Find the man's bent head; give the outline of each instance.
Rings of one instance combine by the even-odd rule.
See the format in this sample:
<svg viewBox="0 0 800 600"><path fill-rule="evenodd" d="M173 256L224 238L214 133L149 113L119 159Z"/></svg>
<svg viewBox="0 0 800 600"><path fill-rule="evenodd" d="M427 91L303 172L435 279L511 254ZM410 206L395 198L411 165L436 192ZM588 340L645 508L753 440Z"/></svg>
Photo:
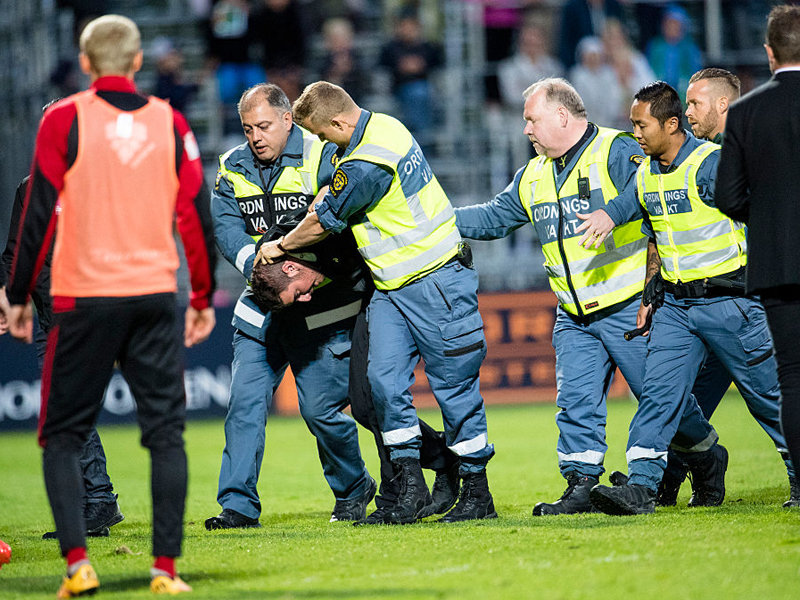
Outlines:
<svg viewBox="0 0 800 600"><path fill-rule="evenodd" d="M306 302L311 300L314 288L323 282L324 276L309 263L289 256L277 258L272 264L257 263L254 267L251 275L250 284L254 295L263 308L272 311L280 310L296 302Z"/></svg>

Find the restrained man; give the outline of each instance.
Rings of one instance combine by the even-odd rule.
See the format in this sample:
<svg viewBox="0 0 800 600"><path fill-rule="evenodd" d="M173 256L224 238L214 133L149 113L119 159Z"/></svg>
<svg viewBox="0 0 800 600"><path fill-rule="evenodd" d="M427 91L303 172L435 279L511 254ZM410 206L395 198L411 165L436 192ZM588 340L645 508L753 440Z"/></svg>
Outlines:
<svg viewBox="0 0 800 600"><path fill-rule="evenodd" d="M297 301L308 300L315 289L328 280L344 281L367 286L367 290L353 330L350 357L349 390L352 415L358 423L372 432L375 439L381 467L380 493L375 499L376 509L363 520L355 521L355 525L385 524L400 492L400 481L382 437L367 376L368 352L368 340L366 312L374 287L365 264L358 252L351 232L347 230L327 237L318 243L277 259L272 263L255 262L251 277L251 289L257 301L267 310L281 310ZM420 460L422 468L434 470L436 475L431 491L432 502L423 516L445 513L455 504L460 486L458 457L447 449L443 433L436 431L420 418L421 441ZM257 248L265 241L277 239L293 230L302 220L307 210L301 209L288 219L270 229L257 244Z"/></svg>
<svg viewBox="0 0 800 600"><path fill-rule="evenodd" d="M272 396L289 364L296 378L300 412L316 441L325 477L336 499L330 521L362 520L377 488L361 457L355 420L343 412L348 403L348 368L351 334L356 316L361 307L364 291L351 282L333 281L322 287L312 300L279 312L263 311L254 300L248 284L234 307L232 378L217 499L223 510L219 515L205 520L207 530L260 526L261 505L257 486L265 445L265 429ZM325 143L293 123L290 103L284 92L275 84L260 84L244 91L237 107L247 141L222 155L211 200L216 242L225 258L249 281L256 253L255 242L270 228L288 218L297 209L309 206L319 189L329 182L337 161L335 144Z"/></svg>
<svg viewBox="0 0 800 600"><path fill-rule="evenodd" d="M588 121L582 98L565 79L547 78L532 85L524 93L525 132L539 155L518 171L510 185L489 203L456 209L456 223L463 236L478 239L499 239L528 223L533 223L542 244L550 284L559 301L552 340L556 352L558 451L559 467L568 485L561 498L551 503L539 502L532 511L535 516L592 512L589 492L604 472L606 399L612 375L618 366L635 396L639 398L644 374L645 340L638 336L626 342L622 333L635 327L645 267L646 239L635 222L601 239L592 238L595 247L582 248L577 216L604 205L632 184L637 165L643 158L632 136L620 131L599 127ZM687 413L682 429L698 451L717 440L716 433L696 409ZM708 453L696 452L698 461L708 460Z"/></svg>
<svg viewBox="0 0 800 600"><path fill-rule="evenodd" d="M612 487L597 485L589 494L594 505L607 514L640 514L654 511L656 492L666 464L667 451L676 434L678 417L691 400L690 391L709 351L713 351L731 375L750 408L784 457L789 477L795 476L779 426L777 405L779 393L771 340L762 305L755 299L744 297L743 274L748 255L745 226L723 215L713 204L719 145L699 140L681 127L682 106L676 91L665 82L655 82L637 91L630 113L635 137L648 157L637 169L636 188L617 200L627 205L631 195L638 199L644 218L643 229L649 237L646 287L656 285L659 277L663 278L663 300L640 306L636 325L650 330L643 395L631 425L627 453L629 478L626 484ZM716 444L713 448L716 458L705 475L720 482L713 490L696 490L689 506L721 504L724 498L724 475L728 460L727 450Z"/></svg>
<svg viewBox="0 0 800 600"><path fill-rule="evenodd" d="M450 522L497 517L485 470L495 448L488 441L485 412L479 389L479 369L487 350L477 303L477 275L466 260L458 258L461 238L455 226L453 210L416 140L399 121L386 115L362 110L343 89L327 82L309 84L294 106L295 119L320 137L335 143L344 150L329 190L299 226L281 240L264 244L259 253L266 261L318 241L332 231L352 230L360 253L371 272L376 288L368 307L369 357L368 376L384 441L399 472L401 492L387 519L392 523L413 523L426 513L431 500L420 466L420 427L409 389L417 362L423 358L428 379L443 414L447 446L460 457L461 492L456 506L441 519Z"/></svg>

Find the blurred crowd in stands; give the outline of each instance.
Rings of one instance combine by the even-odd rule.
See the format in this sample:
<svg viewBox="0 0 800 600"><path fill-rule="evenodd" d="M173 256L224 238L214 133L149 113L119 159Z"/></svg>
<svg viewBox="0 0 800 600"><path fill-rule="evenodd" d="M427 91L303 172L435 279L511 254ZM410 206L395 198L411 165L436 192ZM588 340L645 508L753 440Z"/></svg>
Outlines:
<svg viewBox="0 0 800 600"><path fill-rule="evenodd" d="M484 39L465 40L484 48L482 75L473 84L481 89L488 151L503 156L492 160L491 188L495 194L534 153L522 130L522 91L542 77L563 76L570 80L584 99L591 122L629 131L629 109L634 92L656 78L670 83L684 97L690 75L704 66L714 66L704 59L704 5L702 1L667 2L634 0L166 0L161 2L186 6L186 20L197 30L191 50L194 55L200 45L202 57L187 57L186 40L159 34L143 41L153 75L140 78L143 90L168 99L194 123L203 89L210 89L221 121L219 147L201 145L211 169L215 154L243 140L235 106L243 90L264 80L280 85L293 102L306 84L321 78L344 86L360 105L399 117L416 135L437 170L436 159L452 151L435 143L453 93L443 73L463 67L445 59L447 5L469 6ZM760 49L761 39L747 37L761 28L770 3L765 0L724 0L727 47ZM81 87L76 66L63 60L50 78L62 96ZM76 32L86 19L104 11L102 0L61 1L73 6ZM538 246L531 231L518 231L503 251L527 257ZM745 68L732 68L743 81L743 93L756 84ZM505 279L496 285L515 288ZM527 278L519 286L531 285Z"/></svg>

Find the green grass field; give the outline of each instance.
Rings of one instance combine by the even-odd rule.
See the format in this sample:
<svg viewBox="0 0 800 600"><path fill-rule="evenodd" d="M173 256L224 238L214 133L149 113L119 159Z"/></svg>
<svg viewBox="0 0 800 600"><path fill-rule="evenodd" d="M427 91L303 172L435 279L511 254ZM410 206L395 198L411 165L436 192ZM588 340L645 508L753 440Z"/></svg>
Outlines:
<svg viewBox="0 0 800 600"><path fill-rule="evenodd" d="M404 599L660 599L797 599L800 595L800 511L780 508L789 491L783 465L770 441L751 418L738 394L725 399L713 420L729 451L728 495L722 508L688 509L688 482L679 499L679 506L636 518L595 515L535 518L530 515L535 502L556 500L566 486L556 467L554 405L540 405L488 408L489 432L497 452L488 469L499 520L451 525L428 522L402 527L355 528L346 523L327 523L334 500L321 474L313 440L300 419L275 417L270 423L260 487L263 505L262 530L205 532L202 521L220 511L215 499L223 435L221 422L190 422L186 436L190 471L183 558L178 563L183 578L194 587L193 598ZM54 598L64 568L56 542L39 539L53 525L41 476L40 454L32 433L0 435L0 536L14 548L12 562L0 571L0 599ZM100 595L117 598L146 598L150 562L148 463L133 427L101 427L111 474L126 518L108 538L90 539L89 553L101 580ZM609 405L609 452L606 459L607 470L624 469L624 445L634 403L619 400ZM370 437L361 432L363 454L371 472L377 473L377 461ZM438 416L427 412L424 416L436 423Z"/></svg>

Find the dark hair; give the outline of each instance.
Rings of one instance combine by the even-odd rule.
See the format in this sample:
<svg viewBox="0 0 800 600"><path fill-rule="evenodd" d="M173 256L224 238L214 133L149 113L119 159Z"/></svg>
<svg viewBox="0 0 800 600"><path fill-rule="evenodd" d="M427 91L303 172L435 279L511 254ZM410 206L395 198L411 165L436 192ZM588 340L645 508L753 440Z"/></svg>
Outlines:
<svg viewBox="0 0 800 600"><path fill-rule="evenodd" d="M683 110L680 98L676 90L664 81L656 81L642 87L633 97L640 102L650 104L650 114L658 120L659 124L663 127L666 122L673 117L677 118L680 124L682 118Z"/></svg>
<svg viewBox="0 0 800 600"><path fill-rule="evenodd" d="M280 300L280 293L287 289L292 280L283 270L283 264L286 260L290 260L302 266L316 271L317 267L313 263L291 256L282 256L274 259L272 263L264 264L257 261L252 270L250 281L251 289L259 306L266 311L275 312L289 307Z"/></svg>
<svg viewBox="0 0 800 600"><path fill-rule="evenodd" d="M280 293L285 290L290 282L289 276L283 271L282 266L287 257L275 258L273 263L264 264L257 260L251 274L250 283L251 289L259 305L266 311L279 311L285 307L280 298Z"/></svg>
<svg viewBox="0 0 800 600"><path fill-rule="evenodd" d="M723 86L726 90L731 101L740 97L741 84L738 77L726 69L712 67L703 69L695 73L689 80L689 85L702 80L713 80L713 83Z"/></svg>
<svg viewBox="0 0 800 600"><path fill-rule="evenodd" d="M800 63L800 6L783 5L774 7L768 15L766 35L766 43L772 50L775 60L779 65Z"/></svg>

